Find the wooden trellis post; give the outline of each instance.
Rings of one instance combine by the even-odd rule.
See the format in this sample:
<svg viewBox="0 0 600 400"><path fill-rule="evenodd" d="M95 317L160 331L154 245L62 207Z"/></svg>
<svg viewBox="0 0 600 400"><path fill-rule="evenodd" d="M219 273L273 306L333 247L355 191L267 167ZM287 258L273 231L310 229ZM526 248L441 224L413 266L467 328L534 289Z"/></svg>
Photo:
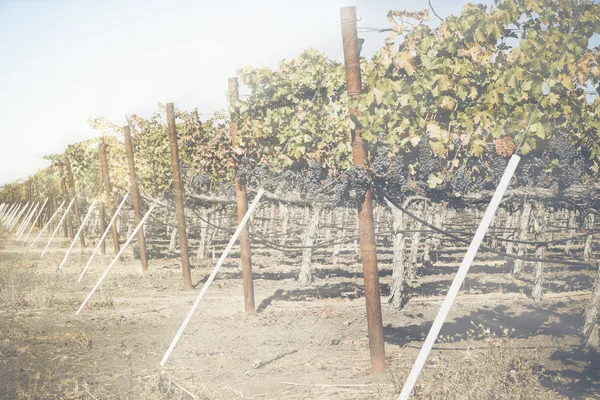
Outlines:
<svg viewBox="0 0 600 400"><path fill-rule="evenodd" d="M66 161L67 176L69 184L71 191L71 196L75 199L74 204L75 214L78 226L79 227L81 226L82 222L81 216L79 208L79 204L75 187L70 160L68 157L65 157ZM84 232L82 231L79 236L80 237L81 245L85 248L86 244L84 236Z"/></svg>
<svg viewBox="0 0 600 400"><path fill-rule="evenodd" d="M247 313L255 313L255 304L253 284L251 249L248 224L245 224L242 229L239 236L240 248L240 253L242 268L242 274L245 308ZM235 181L236 194L237 216L238 224L241 222L248 209L247 197L247 193L245 185L241 184L236 176ZM233 149L237 146L238 119L237 110L230 115L230 131ZM235 101L239 99L239 85L237 76L228 78L228 89L230 98Z"/></svg>
<svg viewBox="0 0 600 400"><path fill-rule="evenodd" d="M98 154L98 188L99 210L99 232L100 238L106 229L106 216L105 205L103 196L104 184L103 164L101 155L103 146L103 140L99 141ZM106 245L105 240L101 240L100 249L99 248L100 254L106 254Z"/></svg>
<svg viewBox="0 0 600 400"><path fill-rule="evenodd" d="M169 133L169 139L173 177L173 183L174 193L178 223L178 230L180 242L180 248L182 264L182 269L184 284L184 290L192 290L190 265L189 260L189 254L186 231L184 200L183 186L180 171L179 157L178 150L177 135L173 103L166 103L167 120Z"/></svg>
<svg viewBox="0 0 600 400"><path fill-rule="evenodd" d="M58 164L62 190L64 198L65 203L68 203L70 200L70 195L67 186L66 181L63 164L64 163L60 162ZM71 238L72 240L74 235L72 223L70 216L70 212L65 218L64 226L64 236L69 238L69 231L71 234Z"/></svg>
<svg viewBox="0 0 600 400"><path fill-rule="evenodd" d="M137 181L135 168L133 148L129 125L124 127L125 147L128 165L129 175L129 180L131 185L131 189L136 225L140 224L142 220L142 213L141 198ZM140 258L142 265L142 269L145 274L148 270L148 260L145 237L143 229L139 229L138 236L140 254Z"/></svg>
<svg viewBox="0 0 600 400"><path fill-rule="evenodd" d="M385 372L385 356L380 293L373 219L372 189L370 186L365 193L363 203L358 208L360 241L360 251L362 260L369 340L372 372L376 374ZM342 35L348 96L358 98L361 94L360 52L356 26L356 7L342 7L341 14ZM354 166L368 167L368 147L366 142L362 139L359 125L355 122L356 126L351 133ZM352 118L357 112L350 108L349 112Z"/></svg>
<svg viewBox="0 0 600 400"><path fill-rule="evenodd" d="M100 165L102 169L102 174L104 190L106 198L106 207L107 205L109 215L113 212L112 199L112 188L108 168L108 162L106 152L106 145L104 141L104 137L100 137ZM118 233L116 223L111 225L113 245L115 253L119 253L120 247L118 237Z"/></svg>

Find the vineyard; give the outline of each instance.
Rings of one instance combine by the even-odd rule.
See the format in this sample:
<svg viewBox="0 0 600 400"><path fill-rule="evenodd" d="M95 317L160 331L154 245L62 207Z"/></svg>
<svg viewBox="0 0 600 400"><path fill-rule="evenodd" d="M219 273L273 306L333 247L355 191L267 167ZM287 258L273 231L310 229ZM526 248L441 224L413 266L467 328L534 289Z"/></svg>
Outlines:
<svg viewBox="0 0 600 400"><path fill-rule="evenodd" d="M281 61L278 68L245 67L225 83L228 109L213 111L207 120L199 109L180 110L173 103L159 104L152 116L126 114L126 127L100 117L87 120L99 137L69 145L62 154L46 155L49 165L28 178L4 185L0 191L0 312L5 323L0 327L0 398L21 399L397 398L414 372L430 334L435 343L414 387L404 389L415 399L551 399L600 397L600 269L600 225L600 46L591 46L600 33L600 5L588 0L496 0L493 5L467 4L460 15L447 17L436 29L429 26L430 11L390 11L383 45L370 60L359 56L367 28L360 27L355 7L342 7L340 51L334 59L310 48L292 60ZM465 261L473 248L478 253L473 262ZM475 244L483 225L483 242ZM461 285L454 299L451 286ZM437 318L445 325L435 332Z"/></svg>

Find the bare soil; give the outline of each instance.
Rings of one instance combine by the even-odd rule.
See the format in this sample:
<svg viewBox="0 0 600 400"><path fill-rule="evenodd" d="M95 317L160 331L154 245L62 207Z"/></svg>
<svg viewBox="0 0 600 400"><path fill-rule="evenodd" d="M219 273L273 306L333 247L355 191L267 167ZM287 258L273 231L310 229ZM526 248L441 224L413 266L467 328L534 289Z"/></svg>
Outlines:
<svg viewBox="0 0 600 400"><path fill-rule="evenodd" d="M315 283L305 287L296 282L300 257L285 257L273 250L257 249L253 256L257 314L244 314L239 258L234 248L164 369L158 364L212 268L210 259L196 264L192 272L196 290L183 292L179 259L153 259L146 277L131 253L118 263L80 316L74 313L112 258L112 251L96 258L81 283L76 281L92 249L75 249L62 273L56 271L69 242L58 237L42 260L41 249L19 246L6 234L0 243L0 399L282 399L392 399L396 397L427 333L465 249L447 247L434 266L420 272L412 290L414 296L403 310L391 310L382 296L388 374L377 378L371 377L361 267L353 251L345 250L337 266L332 266L329 251L315 253ZM547 266L544 301L535 304L528 296L533 278L530 270L519 280L508 277L505 261L479 254L455 305L419 382L418 398L510 398L517 388L521 398L600 398L600 357L581 350L580 329L596 271ZM383 249L379 255L383 295L391 282L390 252ZM531 359L535 378L526 389L525 377L512 383L524 359ZM485 390L485 379L491 379L507 392L491 397ZM485 368L495 364L500 372L492 374Z"/></svg>

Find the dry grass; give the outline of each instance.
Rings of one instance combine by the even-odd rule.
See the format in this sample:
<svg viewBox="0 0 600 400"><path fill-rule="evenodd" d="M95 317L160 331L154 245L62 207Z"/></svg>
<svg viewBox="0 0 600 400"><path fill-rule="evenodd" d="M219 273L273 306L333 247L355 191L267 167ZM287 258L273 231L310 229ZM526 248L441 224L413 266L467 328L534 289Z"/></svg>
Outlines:
<svg viewBox="0 0 600 400"><path fill-rule="evenodd" d="M468 400L491 399L497 400L560 399L565 398L543 384L551 385L551 381L540 366L540 350L535 347L523 347L510 340L510 333L507 329L502 336L498 337L480 324L469 331L470 339L475 339L475 346L466 350L451 361L432 358L416 387L416 398L437 400L446 399ZM452 338L444 338L446 342L451 342Z"/></svg>

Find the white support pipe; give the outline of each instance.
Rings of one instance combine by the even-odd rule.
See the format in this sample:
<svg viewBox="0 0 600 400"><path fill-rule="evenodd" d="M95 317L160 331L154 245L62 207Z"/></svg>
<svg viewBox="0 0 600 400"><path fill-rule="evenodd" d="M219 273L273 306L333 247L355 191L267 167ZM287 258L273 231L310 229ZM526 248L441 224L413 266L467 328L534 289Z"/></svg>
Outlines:
<svg viewBox="0 0 600 400"><path fill-rule="evenodd" d="M143 218L131 234L127 241L123 245L120 250L106 269L103 274L78 309L75 314L78 315L82 310L106 277L116 262L120 257L131 241L148 218L155 207L156 207L157 203L155 201L150 208L146 213Z"/></svg>
<svg viewBox="0 0 600 400"><path fill-rule="evenodd" d="M28 233L23 241L23 243L27 243L26 242L38 220L41 215L42 214L47 203L49 198L46 198L45 202L44 203L40 209L29 230Z"/></svg>
<svg viewBox="0 0 600 400"><path fill-rule="evenodd" d="M96 254L102 243L108 234L112 225L115 221L129 194L130 194L131 188L130 188L122 200L109 223L106 228L103 234L97 243L86 265L78 278L78 282L82 282L81 281Z"/></svg>
<svg viewBox="0 0 600 400"><path fill-rule="evenodd" d="M35 214L35 213L41 204L40 202L36 202L34 205L25 216L15 234L16 237L20 236L20 235L27 226Z"/></svg>
<svg viewBox="0 0 600 400"><path fill-rule="evenodd" d="M8 232L12 231L15 225L19 220L23 214L29 207L29 202L27 202L24 207L21 208L15 215L11 220L9 224L7 224L8 228L7 227Z"/></svg>
<svg viewBox="0 0 600 400"><path fill-rule="evenodd" d="M24 212L28 209L29 205L29 201L27 202L26 202L24 206L18 210L16 214L13 217L8 225L8 227L9 231L13 229L14 226L18 221Z"/></svg>
<svg viewBox="0 0 600 400"><path fill-rule="evenodd" d="M64 205L66 203L63 201L52 216L48 221L44 227L33 241L30 246L31 247L33 246L41 235L50 224L57 215ZM60 225L61 224L57 225L60 226Z"/></svg>
<svg viewBox="0 0 600 400"><path fill-rule="evenodd" d="M46 246L43 251L40 257L40 258L44 258L43 257L49 247L50 244L53 239L60 228L62 224L65 219L69 214L69 212L73 204L74 204L75 198L73 198L66 209L62 216L53 233L49 239Z"/></svg>
<svg viewBox="0 0 600 400"><path fill-rule="evenodd" d="M8 204L10 203L3 203L2 205L2 209L0 211L0 219L3 216L6 211L8 207Z"/></svg>
<svg viewBox="0 0 600 400"><path fill-rule="evenodd" d="M24 214L22 219L20 223L19 223L16 231L15 232L15 238L17 237L32 214L37 207L39 207L39 203L35 202L37 203L32 203L32 204L28 211Z"/></svg>
<svg viewBox="0 0 600 400"><path fill-rule="evenodd" d="M1 222L4 224L8 218L13 212L15 208L17 205L17 203L14 203L9 207L3 217Z"/></svg>
<svg viewBox="0 0 600 400"><path fill-rule="evenodd" d="M17 203L10 213L8 215L3 222L4 222L4 224L8 226L10 222L14 216L18 211L18 210L21 206L22 205Z"/></svg>
<svg viewBox="0 0 600 400"><path fill-rule="evenodd" d="M421 371L436 340L448 314L468 272L475 256L488 229L505 192L518 165L520 158L518 155L513 155L508 164L475 234L455 277L421 349L399 396L397 400L407 400L412 392Z"/></svg>
<svg viewBox="0 0 600 400"><path fill-rule="evenodd" d="M10 208L10 204L9 206L8 203L4 203L6 204L3 204L2 209L0 213L0 220L1 222L4 218L4 217Z"/></svg>
<svg viewBox="0 0 600 400"><path fill-rule="evenodd" d="M9 232L13 230L15 225L18 223L22 215L29 209L30 204L29 200L25 205L19 212L16 217L17 218L14 218L9 226Z"/></svg>
<svg viewBox="0 0 600 400"><path fill-rule="evenodd" d="M26 203L17 207L9 217L5 224L9 229L16 217L27 204L28 203Z"/></svg>
<svg viewBox="0 0 600 400"><path fill-rule="evenodd" d="M66 253L60 265L59 266L58 270L62 271L62 269L76 241L81 233L89 218L93 209L97 203L97 199L94 199L93 203L92 203L87 212L81 224Z"/></svg>
<svg viewBox="0 0 600 400"><path fill-rule="evenodd" d="M10 204L10 205L6 207L3 213L2 217L0 221L3 225L4 223L4 222L8 215L11 213L14 206L14 204Z"/></svg>
<svg viewBox="0 0 600 400"><path fill-rule="evenodd" d="M29 232L27 232L27 235L23 241L23 243L25 243L30 234L41 215L47 202L48 202L48 198L46 198L46 199L42 205L42 206L38 212L33 220L33 224L31 224L31 228L29 228ZM27 225L29 225L30 220L21 233L17 239L18 240L20 240L23 235L27 229Z"/></svg>
<svg viewBox="0 0 600 400"><path fill-rule="evenodd" d="M16 241L19 238L24 230L28 225L31 219L32 219L40 205L40 203L36 202L34 207L29 211L23 220L16 232L15 235Z"/></svg>
<svg viewBox="0 0 600 400"><path fill-rule="evenodd" d="M159 366L164 366L187 326L205 294L215 278L219 270L236 241L244 226L256 208L263 193L263 189L260 189L253 200L249 208L229 242L203 287L178 331L161 361Z"/></svg>
<svg viewBox="0 0 600 400"><path fill-rule="evenodd" d="M17 228L15 236L19 233L27 218L28 218L32 211L34 207L38 205L38 204L32 202L28 208L26 210L21 216L20 218L20 222L18 221L15 222L14 226L17 227Z"/></svg>

